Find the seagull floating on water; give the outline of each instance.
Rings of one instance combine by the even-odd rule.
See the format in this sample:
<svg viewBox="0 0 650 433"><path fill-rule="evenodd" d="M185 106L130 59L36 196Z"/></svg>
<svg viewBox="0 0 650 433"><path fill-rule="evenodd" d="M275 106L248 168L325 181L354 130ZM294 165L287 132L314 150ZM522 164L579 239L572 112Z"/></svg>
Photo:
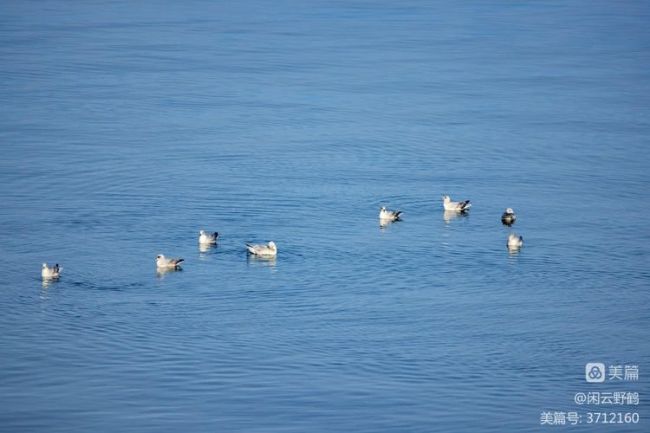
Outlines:
<svg viewBox="0 0 650 433"><path fill-rule="evenodd" d="M272 241L267 244L246 244L247 249L249 253L257 256L266 257L275 257L277 254L277 248L276 244Z"/></svg>
<svg viewBox="0 0 650 433"><path fill-rule="evenodd" d="M400 216L403 212L398 210L396 211L389 210L384 206L380 208L379 216L380 220L387 222L399 221L400 220Z"/></svg>
<svg viewBox="0 0 650 433"><path fill-rule="evenodd" d="M166 258L164 255L160 254L156 258L156 264L158 269L175 269L179 267L180 263L185 260L181 258Z"/></svg>
<svg viewBox="0 0 650 433"><path fill-rule="evenodd" d="M507 245L509 249L517 249L522 247L523 243L523 237L518 235L514 233L510 233L508 237Z"/></svg>
<svg viewBox="0 0 650 433"><path fill-rule="evenodd" d="M216 244L219 233L217 232L208 233L203 230L200 230L199 235L199 244L204 245L211 245Z"/></svg>
<svg viewBox="0 0 650 433"><path fill-rule="evenodd" d="M63 268L58 265L60 264L55 264L54 266L50 267L46 264L48 263L43 263L42 266L42 278L45 279L54 279L59 278L61 272Z"/></svg>
<svg viewBox="0 0 650 433"><path fill-rule="evenodd" d="M507 208L502 215L501 220L504 225L510 226L515 223L516 219L516 216L512 208Z"/></svg>
<svg viewBox="0 0 650 433"><path fill-rule="evenodd" d="M446 211L466 212L471 207L470 200L466 200L461 202L455 202L451 200L450 196L446 195L442 196L444 209Z"/></svg>

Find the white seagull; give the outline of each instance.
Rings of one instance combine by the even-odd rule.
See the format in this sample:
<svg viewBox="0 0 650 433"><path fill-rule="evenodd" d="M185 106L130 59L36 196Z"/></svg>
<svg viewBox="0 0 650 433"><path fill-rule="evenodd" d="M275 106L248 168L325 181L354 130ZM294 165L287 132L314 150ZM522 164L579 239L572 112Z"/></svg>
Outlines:
<svg viewBox="0 0 650 433"><path fill-rule="evenodd" d="M204 245L212 245L217 243L217 239L219 235L219 233L217 232L213 232L209 233L204 231L205 230L200 230L199 235L199 244Z"/></svg>
<svg viewBox="0 0 650 433"><path fill-rule="evenodd" d="M50 267L46 264L48 263L43 263L42 266L42 270L41 274L43 279L54 279L59 278L61 272L63 268L56 264L54 266Z"/></svg>
<svg viewBox="0 0 650 433"><path fill-rule="evenodd" d="M523 237L513 233L510 233L508 237L507 245L509 249L517 249L522 247L523 243Z"/></svg>
<svg viewBox="0 0 650 433"><path fill-rule="evenodd" d="M501 220L504 225L511 226L516 220L516 216L512 208L507 208L502 215Z"/></svg>
<svg viewBox="0 0 650 433"><path fill-rule="evenodd" d="M450 196L446 195L442 196L443 202L444 210L447 211L466 212L471 206L470 201L466 200L461 202L455 202L451 200Z"/></svg>
<svg viewBox="0 0 650 433"><path fill-rule="evenodd" d="M158 269L174 269L179 267L180 263L185 260L181 258L166 258L164 255L160 254L156 258L156 264Z"/></svg>
<svg viewBox="0 0 650 433"><path fill-rule="evenodd" d="M249 253L257 256L266 257L275 257L277 254L277 248L276 244L272 241L267 244L246 244L247 249Z"/></svg>
<svg viewBox="0 0 650 433"><path fill-rule="evenodd" d="M400 220L400 216L403 212L398 210L396 211L389 210L384 206L380 208L379 216L380 220L388 222L396 221Z"/></svg>

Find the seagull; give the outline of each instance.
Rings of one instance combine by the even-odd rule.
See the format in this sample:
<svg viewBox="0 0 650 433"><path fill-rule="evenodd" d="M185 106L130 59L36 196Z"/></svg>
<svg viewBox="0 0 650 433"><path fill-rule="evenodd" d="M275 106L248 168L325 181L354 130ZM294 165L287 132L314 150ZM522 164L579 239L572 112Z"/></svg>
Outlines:
<svg viewBox="0 0 650 433"><path fill-rule="evenodd" d="M277 254L277 249L276 245L272 240L265 245L263 244L246 244L247 249L249 253L255 255L265 257L275 257Z"/></svg>
<svg viewBox="0 0 650 433"><path fill-rule="evenodd" d="M211 245L216 244L219 233L217 232L208 233L203 230L200 230L199 235L199 244L204 245Z"/></svg>
<svg viewBox="0 0 650 433"><path fill-rule="evenodd" d="M523 237L517 235L513 233L510 233L508 237L507 245L509 249L518 249L522 247L523 243Z"/></svg>
<svg viewBox="0 0 650 433"><path fill-rule="evenodd" d="M185 260L181 258L166 258L164 255L160 254L156 258L156 264L158 269L174 269L179 267L180 263Z"/></svg>
<svg viewBox="0 0 650 433"><path fill-rule="evenodd" d="M442 197L443 201L444 210L447 211L466 212L471 206L470 201L466 200L461 202L452 202L450 196L445 195Z"/></svg>
<svg viewBox="0 0 650 433"><path fill-rule="evenodd" d="M516 216L512 208L507 208L502 215L501 220L504 225L509 226L510 226L515 223L516 219Z"/></svg>
<svg viewBox="0 0 650 433"><path fill-rule="evenodd" d="M50 267L46 264L48 263L43 263L42 266L42 278L45 279L54 279L59 278L61 272L63 268L58 265L60 264L55 264L54 266Z"/></svg>
<svg viewBox="0 0 650 433"><path fill-rule="evenodd" d="M380 208L379 216L380 220L388 222L396 221L400 220L400 216L402 213L402 211L394 211L388 210L385 206Z"/></svg>

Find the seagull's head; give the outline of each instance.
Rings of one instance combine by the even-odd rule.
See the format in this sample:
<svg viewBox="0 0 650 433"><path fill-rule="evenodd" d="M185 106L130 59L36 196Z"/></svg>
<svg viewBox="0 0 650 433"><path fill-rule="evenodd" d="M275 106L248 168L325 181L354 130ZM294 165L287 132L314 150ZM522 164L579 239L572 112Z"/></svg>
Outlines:
<svg viewBox="0 0 650 433"><path fill-rule="evenodd" d="M512 208L507 208L505 211L506 214L514 214L514 212Z"/></svg>
<svg viewBox="0 0 650 433"><path fill-rule="evenodd" d="M443 202L447 202L451 201L451 200L450 196L446 195L443 195L442 198Z"/></svg>
<svg viewBox="0 0 650 433"><path fill-rule="evenodd" d="M276 244L272 241L271 240L268 244L268 247L274 251L278 250L277 249L277 248Z"/></svg>
<svg viewBox="0 0 650 433"><path fill-rule="evenodd" d="M158 254L156 257L156 259L163 259L164 257L164 255L162 254Z"/></svg>
<svg viewBox="0 0 650 433"><path fill-rule="evenodd" d="M204 230L200 230L199 233L200 235L204 235L205 233L205 231Z"/></svg>
<svg viewBox="0 0 650 433"><path fill-rule="evenodd" d="M47 263L43 263L42 266L43 269L47 268Z"/></svg>
<svg viewBox="0 0 650 433"><path fill-rule="evenodd" d="M385 212L386 211L386 207L384 206L383 205L380 209L380 211Z"/></svg>

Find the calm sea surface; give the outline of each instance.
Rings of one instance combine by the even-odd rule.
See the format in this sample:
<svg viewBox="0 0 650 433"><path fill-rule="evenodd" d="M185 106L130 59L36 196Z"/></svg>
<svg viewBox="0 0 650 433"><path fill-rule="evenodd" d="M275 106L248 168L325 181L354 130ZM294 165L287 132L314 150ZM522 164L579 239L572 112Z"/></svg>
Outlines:
<svg viewBox="0 0 650 433"><path fill-rule="evenodd" d="M2 432L485 432L564 431L570 428L540 426L542 411L578 411L584 418L575 431L650 431L650 402L650 6L642 1L438 2L411 1L139 2L4 1L0 6L0 426ZM639 366L639 380L586 384L585 362ZM573 404L575 392L639 392L639 405L590 407ZM585 425L587 410L641 413L637 426ZM275 261L247 258L244 242L276 241L280 253ZM445 219L440 195L473 200L469 216ZM186 258L182 271L157 275L154 260L157 253ZM402 221L380 229L377 212L382 205L405 211ZM221 232L219 246L200 252L196 236L200 228ZM42 261L65 267L60 281L44 285L39 275ZM526 244L518 254L509 254L504 244L510 231L523 235ZM519 218L511 230L499 223L504 208L513 207Z"/></svg>

